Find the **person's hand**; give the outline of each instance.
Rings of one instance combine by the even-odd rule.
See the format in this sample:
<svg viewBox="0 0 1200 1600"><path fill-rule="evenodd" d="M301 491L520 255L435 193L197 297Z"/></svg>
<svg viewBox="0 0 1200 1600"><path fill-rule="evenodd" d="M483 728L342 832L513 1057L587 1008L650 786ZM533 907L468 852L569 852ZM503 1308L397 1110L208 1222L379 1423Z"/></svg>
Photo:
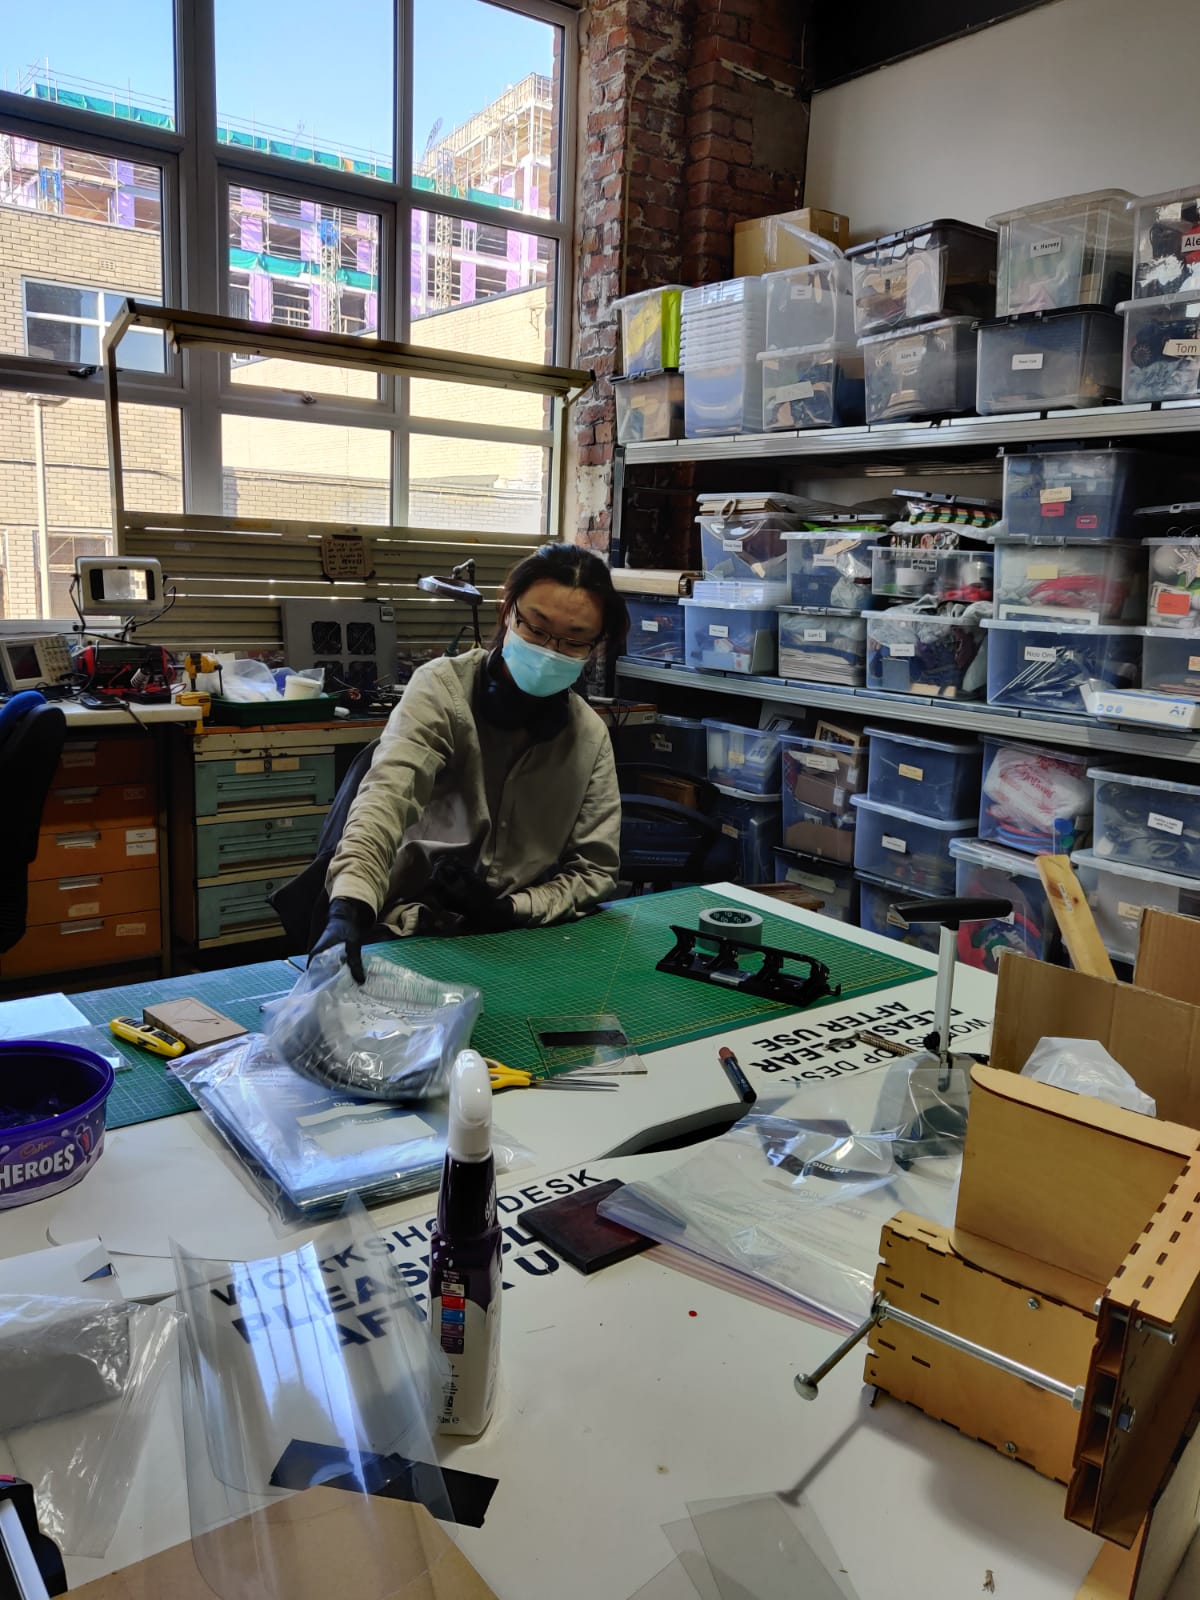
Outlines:
<svg viewBox="0 0 1200 1600"><path fill-rule="evenodd" d="M337 897L331 901L325 927L309 953L310 959L338 945L344 945L346 963L355 982L359 985L365 984L365 972L362 959L362 944L376 924L377 914L367 903L351 897Z"/></svg>
<svg viewBox="0 0 1200 1600"><path fill-rule="evenodd" d="M488 885L484 876L475 865L465 865L461 857L447 854L439 858L431 874L430 885L439 907L460 917L471 931L495 932L510 929L515 925L516 913L515 903L510 896L499 896Z"/></svg>

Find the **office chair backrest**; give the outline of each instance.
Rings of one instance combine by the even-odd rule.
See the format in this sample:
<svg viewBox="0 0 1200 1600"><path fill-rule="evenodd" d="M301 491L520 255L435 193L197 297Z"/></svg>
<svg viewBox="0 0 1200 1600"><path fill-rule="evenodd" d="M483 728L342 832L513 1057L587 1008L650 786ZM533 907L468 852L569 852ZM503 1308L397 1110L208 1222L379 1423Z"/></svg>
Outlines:
<svg viewBox="0 0 1200 1600"><path fill-rule="evenodd" d="M12 948L25 933L27 904L28 867L37 855L41 820L47 794L60 761L67 723L62 708L48 703L40 693L29 691L16 695L0 707L0 791L5 797L6 826L0 860L0 954Z"/></svg>
<svg viewBox="0 0 1200 1600"><path fill-rule="evenodd" d="M290 946L297 952L308 951L324 928L327 919L329 903L325 882L330 862L341 837L352 805L362 781L371 765L380 741L376 739L363 747L356 755L340 785L323 823L315 859L270 896L270 901L282 923Z"/></svg>

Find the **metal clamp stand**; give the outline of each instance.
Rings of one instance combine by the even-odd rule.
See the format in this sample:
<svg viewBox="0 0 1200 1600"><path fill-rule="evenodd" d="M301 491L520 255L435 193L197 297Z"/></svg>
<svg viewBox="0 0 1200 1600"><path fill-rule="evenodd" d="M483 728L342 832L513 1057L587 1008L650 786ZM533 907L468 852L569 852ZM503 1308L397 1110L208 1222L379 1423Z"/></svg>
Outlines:
<svg viewBox="0 0 1200 1600"><path fill-rule="evenodd" d="M817 1399L821 1380L874 1328L889 1320L1031 1384L1037 1388L1069 1402L1074 1410L1081 1411L1084 1403L1084 1386L1072 1386L1002 1354L891 1305L886 1296L881 1293L874 1298L870 1314L812 1373L798 1373L793 1381L797 1392L805 1400Z"/></svg>

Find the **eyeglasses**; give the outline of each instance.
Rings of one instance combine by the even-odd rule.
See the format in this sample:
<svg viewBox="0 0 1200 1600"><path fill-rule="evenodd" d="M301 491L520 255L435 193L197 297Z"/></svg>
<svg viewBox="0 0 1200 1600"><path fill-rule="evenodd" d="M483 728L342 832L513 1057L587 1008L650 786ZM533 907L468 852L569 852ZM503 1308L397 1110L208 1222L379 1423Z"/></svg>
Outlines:
<svg viewBox="0 0 1200 1600"><path fill-rule="evenodd" d="M516 624L527 641L540 647L553 649L568 658L580 660L586 659L600 642L600 638L584 641L557 636L545 630L535 627L524 618L514 602L513 613Z"/></svg>

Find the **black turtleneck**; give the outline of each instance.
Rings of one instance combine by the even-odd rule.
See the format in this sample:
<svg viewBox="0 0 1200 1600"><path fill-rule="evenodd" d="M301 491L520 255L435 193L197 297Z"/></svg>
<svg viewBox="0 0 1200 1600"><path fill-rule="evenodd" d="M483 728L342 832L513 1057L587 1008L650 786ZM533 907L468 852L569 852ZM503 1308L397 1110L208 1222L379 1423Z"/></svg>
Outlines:
<svg viewBox="0 0 1200 1600"><path fill-rule="evenodd" d="M543 742L553 738L566 727L569 716L569 688L550 696L532 696L519 689L503 665L501 648L497 645L489 654L485 670L479 677L480 693L477 712L491 727L504 731L527 730L530 743Z"/></svg>

